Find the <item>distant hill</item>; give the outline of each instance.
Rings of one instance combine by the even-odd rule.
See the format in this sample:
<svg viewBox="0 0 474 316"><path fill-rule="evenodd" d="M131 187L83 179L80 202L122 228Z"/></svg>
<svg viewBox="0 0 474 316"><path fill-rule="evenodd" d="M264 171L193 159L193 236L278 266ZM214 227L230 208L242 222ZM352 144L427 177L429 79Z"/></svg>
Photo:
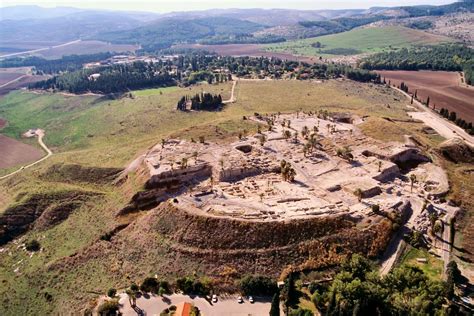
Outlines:
<svg viewBox="0 0 474 316"><path fill-rule="evenodd" d="M224 36L249 35L264 28L264 26L253 22L223 17L202 18L190 19L184 19L176 18L165 18L138 28L126 31L115 31L98 34L95 39L116 43L129 44L134 44L139 43L144 47L150 49L168 47L176 43L194 43L201 40L210 40Z"/></svg>
<svg viewBox="0 0 474 316"><path fill-rule="evenodd" d="M77 11L79 12L58 17L39 19L15 20L0 20L0 42L42 41L66 41L89 38L100 32L113 29L117 31L135 28L144 24L144 22L130 15L125 13L98 11Z"/></svg>
<svg viewBox="0 0 474 316"><path fill-rule="evenodd" d="M85 10L81 9L68 7L44 8L39 6L29 5L19 5L21 6L16 6L0 8L0 20L17 20L40 19L46 19L59 17L79 12L83 12Z"/></svg>

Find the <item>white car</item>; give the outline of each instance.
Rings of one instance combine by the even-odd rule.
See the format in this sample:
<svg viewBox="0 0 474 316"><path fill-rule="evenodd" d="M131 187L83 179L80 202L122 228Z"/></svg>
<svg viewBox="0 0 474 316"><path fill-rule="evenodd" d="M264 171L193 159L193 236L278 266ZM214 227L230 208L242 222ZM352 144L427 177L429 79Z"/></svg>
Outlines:
<svg viewBox="0 0 474 316"><path fill-rule="evenodd" d="M218 296L214 294L213 296L212 294L212 302L215 303L218 301L217 297Z"/></svg>
<svg viewBox="0 0 474 316"><path fill-rule="evenodd" d="M254 300L252 296L248 296L250 297L248 299L250 303L254 303Z"/></svg>
<svg viewBox="0 0 474 316"><path fill-rule="evenodd" d="M239 299L237 299L239 304L243 303L243 299L240 295L238 298Z"/></svg>

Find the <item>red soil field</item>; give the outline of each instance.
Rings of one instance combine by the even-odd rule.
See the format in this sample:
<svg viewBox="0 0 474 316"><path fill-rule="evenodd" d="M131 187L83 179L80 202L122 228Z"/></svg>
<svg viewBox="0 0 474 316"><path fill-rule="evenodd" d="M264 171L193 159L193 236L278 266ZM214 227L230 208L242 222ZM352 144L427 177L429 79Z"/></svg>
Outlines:
<svg viewBox="0 0 474 316"><path fill-rule="evenodd" d="M0 134L0 168L6 168L24 164L35 161L39 159L45 155L41 150L13 139Z"/></svg>
<svg viewBox="0 0 474 316"><path fill-rule="evenodd" d="M7 83L24 75L24 73L10 72L2 72L4 71L0 72L0 85L6 84Z"/></svg>
<svg viewBox="0 0 474 316"><path fill-rule="evenodd" d="M430 106L435 105L437 110L444 108L457 113L457 116L469 122L474 122L474 87L467 87L460 84L460 75L456 72L432 71L377 71L387 82L390 80L392 85L399 86L402 81L408 86L410 94L417 90L417 98L425 102L429 95L430 101Z"/></svg>
<svg viewBox="0 0 474 316"><path fill-rule="evenodd" d="M314 63L318 61L318 58L312 57L300 56L296 56L292 54L286 53L279 53L264 51L259 44L236 44L214 45L188 44L181 44L173 46L173 48L189 48L200 49L205 50L210 52L214 52L220 55L227 56L237 56L268 57L274 57L279 58L283 60L293 60L306 62L310 63Z"/></svg>
<svg viewBox="0 0 474 316"><path fill-rule="evenodd" d="M0 87L0 97L5 95L14 90L26 87L31 83L32 83L50 78L47 76L40 76L26 75L28 76L24 77L17 81L4 87Z"/></svg>

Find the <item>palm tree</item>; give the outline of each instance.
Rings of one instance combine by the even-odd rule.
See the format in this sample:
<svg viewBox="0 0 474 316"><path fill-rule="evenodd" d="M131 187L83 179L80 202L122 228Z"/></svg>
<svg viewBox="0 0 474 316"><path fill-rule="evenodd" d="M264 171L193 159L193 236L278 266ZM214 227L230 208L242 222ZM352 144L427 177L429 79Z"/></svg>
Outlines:
<svg viewBox="0 0 474 316"><path fill-rule="evenodd" d="M192 155L192 156L194 159L195 165L197 163L197 159L199 154L197 151L194 151Z"/></svg>
<svg viewBox="0 0 474 316"><path fill-rule="evenodd" d="M308 134L309 130L307 126L304 126L301 132L302 136L302 137L306 138L306 137Z"/></svg>
<svg viewBox="0 0 474 316"><path fill-rule="evenodd" d="M265 143L267 139L266 135L262 134L260 138L260 145L263 146L264 146Z"/></svg>
<svg viewBox="0 0 474 316"><path fill-rule="evenodd" d="M162 149L165 147L166 141L165 139L161 139L161 143Z"/></svg>
<svg viewBox="0 0 474 316"><path fill-rule="evenodd" d="M358 199L359 202L363 201L362 200L363 195L363 191L359 188L357 188L354 192L354 194Z"/></svg>
<svg viewBox="0 0 474 316"><path fill-rule="evenodd" d="M381 171L382 161L378 161L378 172L380 172Z"/></svg>
<svg viewBox="0 0 474 316"><path fill-rule="evenodd" d="M411 188L411 192L413 191L413 187L415 182L416 182L417 179L415 174L411 174L410 176Z"/></svg>
<svg viewBox="0 0 474 316"><path fill-rule="evenodd" d="M181 161L181 169L183 169L187 168L188 160L188 158L184 157L183 157Z"/></svg>

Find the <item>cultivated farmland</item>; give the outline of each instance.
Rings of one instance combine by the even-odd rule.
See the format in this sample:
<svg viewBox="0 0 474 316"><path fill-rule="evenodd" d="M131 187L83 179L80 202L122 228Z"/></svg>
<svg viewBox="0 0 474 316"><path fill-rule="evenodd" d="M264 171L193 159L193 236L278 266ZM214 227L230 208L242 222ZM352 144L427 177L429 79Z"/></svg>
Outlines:
<svg viewBox="0 0 474 316"><path fill-rule="evenodd" d="M461 85L460 76L457 72L429 71L378 71L385 78L387 82L390 80L392 84L399 86L402 81L409 87L410 92L417 90L418 99L425 101L429 96L430 100L430 105L436 105L436 109L445 108L451 111L455 111L458 116L470 122L474 122L474 88Z"/></svg>

